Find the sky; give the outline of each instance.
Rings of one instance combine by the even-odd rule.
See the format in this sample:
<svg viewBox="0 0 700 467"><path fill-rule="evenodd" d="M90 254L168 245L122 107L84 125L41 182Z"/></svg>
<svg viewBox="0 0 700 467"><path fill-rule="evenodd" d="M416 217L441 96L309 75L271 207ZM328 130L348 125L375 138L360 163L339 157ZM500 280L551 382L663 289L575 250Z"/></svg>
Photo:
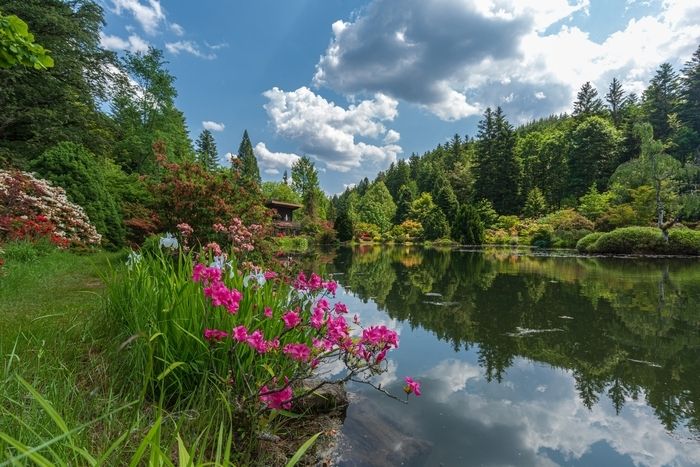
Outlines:
<svg viewBox="0 0 700 467"><path fill-rule="evenodd" d="M248 129L263 179L279 181L297 158L305 154L315 162L323 190L332 195L414 153L421 154L457 134L473 137L484 109L501 105L509 121L515 125L556 113L570 112L577 90L588 80L604 95L613 76L621 80L626 91L640 94L660 64L669 61L678 71L700 44L700 0L261 0L236 2L221 0L99 0L104 9L106 24L101 34L102 45L110 50L140 52L151 46L163 49L178 92L176 104L184 112L193 141L205 127L214 133L223 166L237 150L244 130Z"/></svg>

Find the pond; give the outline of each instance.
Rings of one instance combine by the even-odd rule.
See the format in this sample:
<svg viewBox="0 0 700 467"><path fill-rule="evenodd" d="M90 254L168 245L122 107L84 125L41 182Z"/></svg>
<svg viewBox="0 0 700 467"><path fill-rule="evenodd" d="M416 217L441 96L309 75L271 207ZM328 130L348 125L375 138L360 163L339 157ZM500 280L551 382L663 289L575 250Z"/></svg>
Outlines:
<svg viewBox="0 0 700 467"><path fill-rule="evenodd" d="M392 353L387 372L374 382L400 396L405 375L421 380L424 394L403 405L361 384L351 388L354 393L341 434L337 457L339 465L484 465L549 466L700 465L700 261L688 259L593 258L537 256L510 250L456 251L400 247L370 246L337 249L326 268L342 287L337 296L367 323L383 322L400 332L400 348Z"/></svg>

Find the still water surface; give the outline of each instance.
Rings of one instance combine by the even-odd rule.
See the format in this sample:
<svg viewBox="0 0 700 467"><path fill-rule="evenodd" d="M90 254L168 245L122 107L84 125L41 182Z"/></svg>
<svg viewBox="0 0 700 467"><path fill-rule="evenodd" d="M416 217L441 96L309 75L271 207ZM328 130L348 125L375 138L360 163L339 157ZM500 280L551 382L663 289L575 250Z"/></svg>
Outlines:
<svg viewBox="0 0 700 467"><path fill-rule="evenodd" d="M367 323L383 322L400 332L400 348L393 352L387 372L376 382L399 395L405 374L421 380L424 394L404 405L363 386L357 387L342 431L339 465L464 465L567 466L700 465L700 264L697 260L552 257L540 257L501 250L477 252L370 246L336 251L326 268L342 286L338 296Z"/></svg>

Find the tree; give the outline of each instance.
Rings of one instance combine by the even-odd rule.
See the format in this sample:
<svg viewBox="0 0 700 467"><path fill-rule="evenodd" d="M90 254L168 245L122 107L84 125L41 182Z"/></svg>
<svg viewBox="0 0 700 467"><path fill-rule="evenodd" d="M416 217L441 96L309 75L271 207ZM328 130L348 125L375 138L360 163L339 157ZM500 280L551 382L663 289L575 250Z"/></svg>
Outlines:
<svg viewBox="0 0 700 467"><path fill-rule="evenodd" d="M523 211L524 216L532 218L537 218L542 216L547 213L547 205L544 196L539 188L536 187L529 191Z"/></svg>
<svg viewBox="0 0 700 467"><path fill-rule="evenodd" d="M292 188L303 200L305 214L313 219L317 217L320 199L323 194L320 189L318 174L313 163L308 156L303 156L293 163L291 171Z"/></svg>
<svg viewBox="0 0 700 467"><path fill-rule="evenodd" d="M604 96L607 102L610 110L611 117L616 128L619 128L621 123L621 110L624 100L624 92L621 83L614 77L609 87L608 93Z"/></svg>
<svg viewBox="0 0 700 467"><path fill-rule="evenodd" d="M681 102L679 111L683 122L696 132L700 134L700 45L696 50L689 61L685 63L680 80L680 92Z"/></svg>
<svg viewBox="0 0 700 467"><path fill-rule="evenodd" d="M462 204L459 209L455 222L452 229L452 234L455 240L464 245L481 245L484 241L484 225L480 217L478 210L471 204Z"/></svg>
<svg viewBox="0 0 700 467"><path fill-rule="evenodd" d="M421 221L424 231L425 238L428 240L436 240L442 238L446 238L450 236L450 227L447 219L442 210L435 208L427 214L423 221Z"/></svg>
<svg viewBox="0 0 700 467"><path fill-rule="evenodd" d="M429 193L424 192L417 198L412 202L409 218L415 220L422 223L429 216L431 212L437 209L437 207L434 203L432 197Z"/></svg>
<svg viewBox="0 0 700 467"><path fill-rule="evenodd" d="M73 141L81 144L96 154L109 154L114 142L110 121L100 111L100 105L108 96L110 78L107 70L112 69L114 64L113 54L100 47L100 32L103 22L102 9L92 0L2 0L3 14L17 16L27 23L37 42L50 51L55 66L38 73L29 67L17 66L8 69L0 68L0 153L5 153L14 164L20 167L27 167L29 162L50 148L63 141Z"/></svg>
<svg viewBox="0 0 700 467"><path fill-rule="evenodd" d="M594 221L601 217L606 212L610 206L612 195L608 192L600 193L597 188L595 183L593 183L585 195L581 197L580 196L578 210L582 215L591 220Z"/></svg>
<svg viewBox="0 0 700 467"><path fill-rule="evenodd" d="M273 200L291 203L300 204L302 203L302 198L295 192L294 192L290 186L283 182L273 182L269 181L263 183L261 188L264 198L268 200Z"/></svg>
<svg viewBox="0 0 700 467"><path fill-rule="evenodd" d="M618 160L616 151L619 143L619 132L606 120L597 116L590 116L581 121L570 134L571 148L568 164L569 170L569 193L576 197L582 196L592 183L596 183L600 188L606 187L610 176L618 164Z"/></svg>
<svg viewBox="0 0 700 467"><path fill-rule="evenodd" d="M50 68L54 66L53 59L48 55L48 51L44 49L41 45L34 42L34 35L29 32L28 26L25 22L15 15L3 15L0 10L0 68L9 68L16 65L31 67L38 70Z"/></svg>
<svg viewBox="0 0 700 467"><path fill-rule="evenodd" d="M210 171L215 170L218 166L218 152L215 140L211 131L205 128L200 134L195 144L195 149L196 161L205 168Z"/></svg>
<svg viewBox="0 0 700 467"><path fill-rule="evenodd" d="M240 162L240 171L242 179L252 181L260 185L261 179L257 162L250 139L246 129L244 132L238 151L238 159Z"/></svg>
<svg viewBox="0 0 700 467"><path fill-rule="evenodd" d="M604 106L602 101L598 96L598 92L590 82L585 82L577 94L577 98L574 104L573 116L578 117L587 117L602 114Z"/></svg>
<svg viewBox="0 0 700 467"><path fill-rule="evenodd" d="M514 152L515 138L512 126L508 123L500 107L494 112L488 107L479 125L477 148L477 157L475 190L478 197L488 199L493 202L495 209L501 213L514 213L519 210L520 188L522 173L522 167Z"/></svg>
<svg viewBox="0 0 700 467"><path fill-rule="evenodd" d="M156 171L158 167L152 147L157 142L163 142L164 155L172 162L194 161L194 153L188 132L184 114L174 105L177 94L174 84L175 79L165 67L167 63L164 59L162 51L151 47L146 53L128 53L120 63L129 76L121 75L115 78L116 94L112 102L112 111L113 119L117 126L117 140L114 151L115 160L128 172L149 173Z"/></svg>
<svg viewBox="0 0 700 467"><path fill-rule="evenodd" d="M342 242L351 240L353 236L353 224L350 218L347 213L340 213L336 219L334 224L334 228L336 231L338 240Z"/></svg>
<svg viewBox="0 0 700 467"><path fill-rule="evenodd" d="M414 200L413 192L408 185L403 185L399 188L396 204L395 224L400 224L406 220L409 216L411 212L411 207Z"/></svg>
<svg viewBox="0 0 700 467"><path fill-rule="evenodd" d="M435 197L435 204L442 210L449 222L454 222L459 207L459 203L447 179L443 176L441 180L437 180L436 186L438 186L437 193Z"/></svg>
<svg viewBox="0 0 700 467"><path fill-rule="evenodd" d="M657 70L649 85L643 94L643 108L653 128L655 139L664 140L670 135L671 131L669 123L669 117L677 108L679 97L678 93L679 89L678 77L670 63L663 63Z"/></svg>
<svg viewBox="0 0 700 467"><path fill-rule="evenodd" d="M358 221L376 225L379 227L382 233L387 232L391 227L396 211L396 206L385 184L381 181L377 181L371 185L367 191L360 199L357 209L357 217Z"/></svg>

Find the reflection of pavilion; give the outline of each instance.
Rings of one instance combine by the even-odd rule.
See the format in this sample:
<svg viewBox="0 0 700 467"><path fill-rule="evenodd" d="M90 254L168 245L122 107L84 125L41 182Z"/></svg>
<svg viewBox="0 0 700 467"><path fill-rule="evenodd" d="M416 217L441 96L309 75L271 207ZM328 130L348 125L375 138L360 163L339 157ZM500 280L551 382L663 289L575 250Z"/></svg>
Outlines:
<svg viewBox="0 0 700 467"><path fill-rule="evenodd" d="M273 222L275 229L280 232L295 234L301 230L301 226L299 222L293 222L293 211L302 207L302 205L280 201L272 200L268 200L265 204L265 206L275 211Z"/></svg>

